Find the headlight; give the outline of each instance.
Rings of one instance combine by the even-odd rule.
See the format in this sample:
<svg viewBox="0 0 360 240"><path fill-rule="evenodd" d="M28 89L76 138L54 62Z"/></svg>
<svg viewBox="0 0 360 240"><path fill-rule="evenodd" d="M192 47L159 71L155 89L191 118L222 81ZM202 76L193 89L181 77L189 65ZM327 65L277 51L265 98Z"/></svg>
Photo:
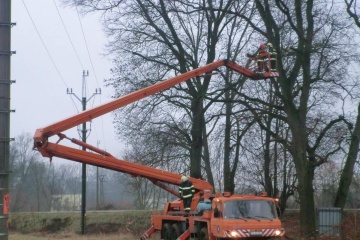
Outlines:
<svg viewBox="0 0 360 240"><path fill-rule="evenodd" d="M226 230L227 235L230 237L240 237L240 233L239 235L238 231L234 230Z"/></svg>
<svg viewBox="0 0 360 240"><path fill-rule="evenodd" d="M275 232L274 232L276 236L278 236L282 233L281 232L280 230L275 230Z"/></svg>

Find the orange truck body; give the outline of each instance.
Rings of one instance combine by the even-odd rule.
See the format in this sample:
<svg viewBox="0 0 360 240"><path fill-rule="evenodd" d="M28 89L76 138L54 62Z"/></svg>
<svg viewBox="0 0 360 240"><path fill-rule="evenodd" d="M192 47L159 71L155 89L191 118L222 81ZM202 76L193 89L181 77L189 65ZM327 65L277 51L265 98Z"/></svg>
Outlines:
<svg viewBox="0 0 360 240"><path fill-rule="evenodd" d="M191 235L200 240L231 239L280 239L285 235L285 231L279 219L276 214L276 199L262 196L246 195L242 196L238 195L230 195L226 196L221 196L212 198L212 205L211 209L200 214L196 211L184 216L181 209L177 214L175 211L169 212L165 211L161 214L156 214L152 215L152 227L140 237L147 240L154 231L161 231L161 239L177 240L175 239L183 240L188 239ZM245 202L255 206L263 206L263 209L257 208L258 216L248 217L240 217L241 214L237 213L235 208L226 208L227 204L237 202L238 203ZM214 208L218 209L219 214L215 217ZM225 213L226 209L236 211L232 211ZM178 202L179 207L182 205ZM272 205L272 208L267 207ZM192 202L198 202L196 200ZM262 209L264 212L260 212Z"/></svg>
<svg viewBox="0 0 360 240"><path fill-rule="evenodd" d="M194 237L201 239L261 238L280 237L285 233L276 212L276 199L260 196L237 196L226 193L218 194L213 194L213 186L202 179L188 178L194 184L195 194L192 200L190 213L184 213L182 200L180 199L166 204L163 213L152 215L152 226L140 239L146 239L156 231L161 231L161 239L188 239ZM139 100L167 89L175 85L201 75L208 74L220 67L224 66L253 80L259 80L278 76L277 72L266 72L260 73L227 60L220 60L182 74L129 94L97 107L88 110L42 128L37 129L34 136L34 147L45 157L57 157L117 171L149 179L153 183L179 197L179 193L167 185L169 184L178 186L181 182L181 175L116 158L107 152L84 142L66 136L62 132L69 129ZM201 214L196 210L198 205L204 199L212 200L212 206ZM71 147L60 144L63 139L70 140L77 147ZM54 136L60 137L55 143L49 141ZM89 151L80 150L77 146L81 146ZM236 212L235 216L229 216Z"/></svg>

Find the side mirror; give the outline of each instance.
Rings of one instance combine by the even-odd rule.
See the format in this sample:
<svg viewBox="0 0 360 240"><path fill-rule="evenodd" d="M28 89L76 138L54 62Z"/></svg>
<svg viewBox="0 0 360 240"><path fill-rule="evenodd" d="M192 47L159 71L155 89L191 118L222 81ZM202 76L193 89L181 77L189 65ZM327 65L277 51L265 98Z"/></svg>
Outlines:
<svg viewBox="0 0 360 240"><path fill-rule="evenodd" d="M214 209L214 218L219 218L220 214L218 209L216 206Z"/></svg>

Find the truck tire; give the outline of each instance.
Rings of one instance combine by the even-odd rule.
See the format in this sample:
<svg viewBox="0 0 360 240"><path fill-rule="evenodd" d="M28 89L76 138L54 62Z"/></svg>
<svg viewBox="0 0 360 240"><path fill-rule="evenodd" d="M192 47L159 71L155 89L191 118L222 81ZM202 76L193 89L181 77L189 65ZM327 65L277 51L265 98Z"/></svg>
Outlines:
<svg viewBox="0 0 360 240"><path fill-rule="evenodd" d="M161 233L162 239L167 240L171 240L172 231L171 227L169 223L164 223L166 224L163 224L161 231Z"/></svg>
<svg viewBox="0 0 360 240"><path fill-rule="evenodd" d="M178 224L174 223L172 226L172 234L171 238L174 240L176 240L180 235L180 230Z"/></svg>
<svg viewBox="0 0 360 240"><path fill-rule="evenodd" d="M208 231L207 227L202 227L199 233L198 239L201 240L209 240Z"/></svg>

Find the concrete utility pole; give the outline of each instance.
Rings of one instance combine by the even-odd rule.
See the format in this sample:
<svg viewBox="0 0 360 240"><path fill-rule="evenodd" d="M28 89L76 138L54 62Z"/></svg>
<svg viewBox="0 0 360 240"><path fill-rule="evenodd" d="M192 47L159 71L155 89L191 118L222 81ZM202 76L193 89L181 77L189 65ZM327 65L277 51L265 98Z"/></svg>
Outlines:
<svg viewBox="0 0 360 240"><path fill-rule="evenodd" d="M10 113L15 111L10 110L10 84L16 81L10 80L11 61L10 60L11 55L16 52L11 51L11 27L16 24L11 23L11 0L1 0L0 3L0 240L8 240L8 230L7 226L9 210L9 159L10 141L14 139L10 139Z"/></svg>
<svg viewBox="0 0 360 240"><path fill-rule="evenodd" d="M82 194L81 198L82 202L81 207L81 233L84 235L86 232L85 228L86 204L86 164L82 162ZM67 89L67 94L71 94L75 96L82 104L82 110L85 111L86 109L86 105L89 100L97 94L101 94L101 90L100 88L95 90L95 92L91 97L87 99L86 94L86 77L89 76L89 72L84 70L83 72L82 87L82 98L80 99L76 94L72 92L72 89ZM85 121L82 125L82 141L86 143L87 133L86 123ZM82 150L86 151L86 147L82 147Z"/></svg>
<svg viewBox="0 0 360 240"><path fill-rule="evenodd" d="M96 167L96 210L99 210L99 167ZM99 148L100 141L97 141L97 147Z"/></svg>

